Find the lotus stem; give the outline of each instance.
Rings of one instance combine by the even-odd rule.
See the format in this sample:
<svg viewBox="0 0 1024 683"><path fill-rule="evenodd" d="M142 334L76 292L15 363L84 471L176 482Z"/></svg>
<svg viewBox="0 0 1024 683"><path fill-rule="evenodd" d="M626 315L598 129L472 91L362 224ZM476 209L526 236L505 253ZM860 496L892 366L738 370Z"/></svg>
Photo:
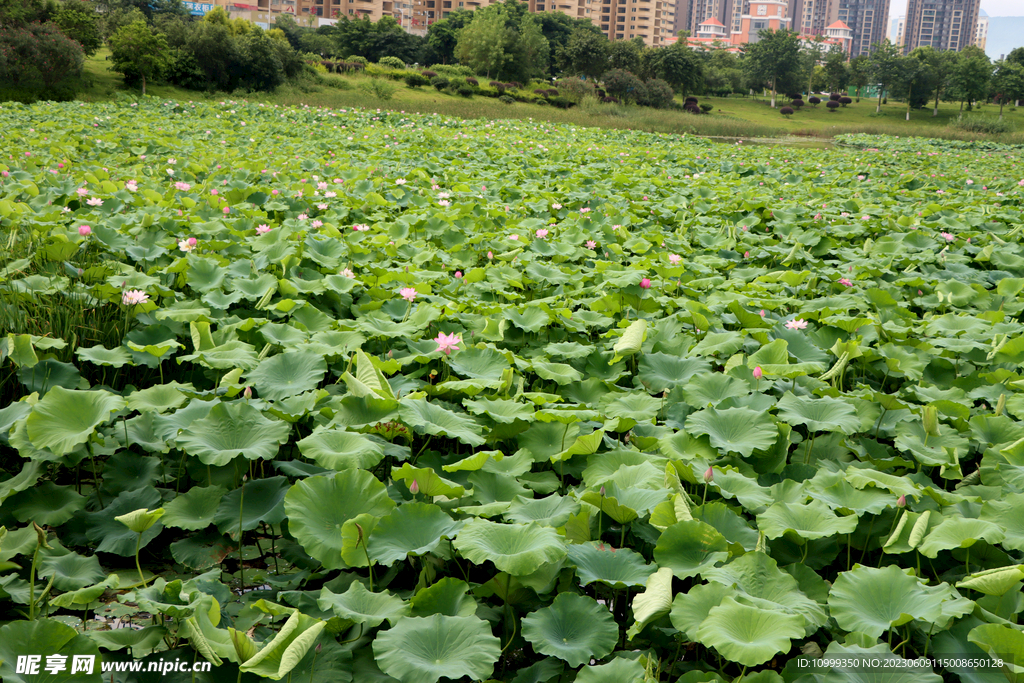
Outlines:
<svg viewBox="0 0 1024 683"><path fill-rule="evenodd" d="M244 493L245 479L243 476L243 482L240 491L239 529L239 536L238 540L239 544L239 563L240 585L240 590L244 590L244 575L243 552L243 523Z"/></svg>
<svg viewBox="0 0 1024 683"><path fill-rule="evenodd" d="M38 543L34 552L30 572L30 580L29 578L30 588L29 615L29 621L34 621L35 617L35 608L36 604L35 595L35 581L37 562L40 546Z"/></svg>
<svg viewBox="0 0 1024 683"><path fill-rule="evenodd" d="M147 582L141 569L141 566L139 560L139 556L141 544L141 540L142 532L137 535L136 549L135 547L135 562L143 588L147 586Z"/></svg>

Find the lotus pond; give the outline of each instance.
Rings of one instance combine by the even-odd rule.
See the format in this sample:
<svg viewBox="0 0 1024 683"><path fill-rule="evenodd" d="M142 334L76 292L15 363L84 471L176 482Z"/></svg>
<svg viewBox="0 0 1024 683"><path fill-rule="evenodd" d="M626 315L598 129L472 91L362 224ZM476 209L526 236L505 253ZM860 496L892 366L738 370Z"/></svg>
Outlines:
<svg viewBox="0 0 1024 683"><path fill-rule="evenodd" d="M815 150L721 145L675 136L383 112L282 108L229 102L5 105L0 115L0 622L0 674L4 681L95 681L102 675L43 670L50 656L93 655L103 661L208 661L210 673L172 673L152 680L434 683L456 681L620 683L678 681L976 683L1024 680L1024 327L1021 151L855 136L860 149ZM42 656L38 675L17 663L25 654ZM933 666L907 666L911 659L952 657ZM148 680L113 670L102 681Z"/></svg>

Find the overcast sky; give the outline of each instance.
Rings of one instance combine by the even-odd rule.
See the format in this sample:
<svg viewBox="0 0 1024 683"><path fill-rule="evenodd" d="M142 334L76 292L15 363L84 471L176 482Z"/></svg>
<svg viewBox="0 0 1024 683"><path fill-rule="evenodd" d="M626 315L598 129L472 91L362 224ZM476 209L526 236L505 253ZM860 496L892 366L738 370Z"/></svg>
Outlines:
<svg viewBox="0 0 1024 683"><path fill-rule="evenodd" d="M1007 16L1024 16L1024 4L1019 0L982 0L981 7L990 17ZM900 16L905 14L907 4L907 0L891 0L890 9L890 19Z"/></svg>

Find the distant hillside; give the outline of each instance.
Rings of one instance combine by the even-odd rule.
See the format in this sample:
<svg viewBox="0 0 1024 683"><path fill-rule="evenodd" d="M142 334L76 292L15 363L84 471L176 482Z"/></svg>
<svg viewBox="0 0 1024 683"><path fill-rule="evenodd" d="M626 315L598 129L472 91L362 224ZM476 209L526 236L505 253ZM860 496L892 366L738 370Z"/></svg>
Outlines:
<svg viewBox="0 0 1024 683"><path fill-rule="evenodd" d="M1024 46L1024 16L1015 17L990 17L989 32L986 48L986 53L991 59L995 60L1008 53L1015 47Z"/></svg>

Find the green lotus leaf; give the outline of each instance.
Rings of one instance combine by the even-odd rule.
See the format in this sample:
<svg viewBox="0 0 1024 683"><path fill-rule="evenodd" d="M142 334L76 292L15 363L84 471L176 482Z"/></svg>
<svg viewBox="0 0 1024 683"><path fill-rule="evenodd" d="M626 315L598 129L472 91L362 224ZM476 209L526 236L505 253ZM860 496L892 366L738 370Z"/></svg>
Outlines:
<svg viewBox="0 0 1024 683"><path fill-rule="evenodd" d="M853 406L848 401L827 396L819 398L799 397L790 392L786 392L777 404L779 418L791 425L805 425L810 432L829 431L838 431L848 435L860 431L860 421Z"/></svg>
<svg viewBox="0 0 1024 683"><path fill-rule="evenodd" d="M646 335L647 329L647 320L642 318L630 324L613 346L613 350L615 355L609 364L611 365L626 357L639 353Z"/></svg>
<svg viewBox="0 0 1024 683"><path fill-rule="evenodd" d="M1024 579L1024 565L1014 565L1010 566L995 568L973 573L967 576L956 584L956 588L971 588L987 595L1003 595L1017 584Z"/></svg>
<svg viewBox="0 0 1024 683"><path fill-rule="evenodd" d="M927 557L936 558L940 550L946 550L956 548L968 548L978 541L984 540L995 545L1005 539L1005 534L996 524L979 519L974 519L962 517L946 517L942 522L930 530L921 543L919 547L920 552Z"/></svg>
<svg viewBox="0 0 1024 683"><path fill-rule="evenodd" d="M794 504L782 502L773 504L764 512L757 516L758 527L769 538L778 538L788 533L806 540L811 540L830 537L839 534L849 534L856 528L859 520L856 515L842 516L835 514L827 504L819 500L813 500L808 504Z"/></svg>
<svg viewBox="0 0 1024 683"><path fill-rule="evenodd" d="M939 683L944 679L929 668L907 663L903 658L896 655L883 643L866 647L854 644L841 645L838 641L832 641L823 655L824 659L841 662L843 666L815 670L815 676L827 683Z"/></svg>
<svg viewBox="0 0 1024 683"><path fill-rule="evenodd" d="M737 662L745 666L756 666L764 663L780 652L788 652L791 646L790 639L804 637L803 617L778 611L741 604L731 597L725 597L720 604L710 609L708 616L697 629L697 639L704 645L715 648L726 659Z"/></svg>
<svg viewBox="0 0 1024 683"><path fill-rule="evenodd" d="M261 363L253 345L237 340L232 340L211 349L201 351L191 355L179 356L177 362L194 361L211 369L228 370L239 368L246 372L254 369Z"/></svg>
<svg viewBox="0 0 1024 683"><path fill-rule="evenodd" d="M518 420L529 422L534 421L534 408L530 405L511 400L486 398L478 398L474 400L466 399L463 404L469 412L475 415L485 415L496 422L504 424L511 424Z"/></svg>
<svg viewBox="0 0 1024 683"><path fill-rule="evenodd" d="M237 402L215 404L207 416L192 423L187 431L177 436L176 442L179 448L196 457L205 464L215 466L227 465L234 457L243 456L250 460L274 458L281 444L287 443L291 433L291 427L287 422L269 419L247 402Z"/></svg>
<svg viewBox="0 0 1024 683"><path fill-rule="evenodd" d="M233 542L230 538L211 529L187 536L170 544L171 555L175 561L187 567L203 570L221 564L230 553L237 552L237 542Z"/></svg>
<svg viewBox="0 0 1024 683"><path fill-rule="evenodd" d="M650 489L635 487L621 489L615 482L606 487L606 495L602 496L597 491L588 491L580 498L585 502L589 503L621 524L630 522L647 513L668 497L669 493L668 489Z"/></svg>
<svg viewBox="0 0 1024 683"><path fill-rule="evenodd" d="M481 469L492 460L496 463L501 461L505 456L499 451L478 451L472 455L450 464L442 466L443 472L473 471L477 471Z"/></svg>
<svg viewBox="0 0 1024 683"><path fill-rule="evenodd" d="M476 617L453 617L436 614L429 617L411 617L403 619L393 628L379 633L373 643L373 651L377 662L383 672L403 683L434 683L443 677L454 680L467 676L473 680L484 680L489 678L500 655L500 641L492 635L488 623Z"/></svg>
<svg viewBox="0 0 1024 683"><path fill-rule="evenodd" d="M545 362L537 360L532 363L532 368L535 373L543 379L555 382L560 385L565 385L577 382L581 382L584 378L582 374L570 365L558 363Z"/></svg>
<svg viewBox="0 0 1024 683"><path fill-rule="evenodd" d="M90 541L99 544L95 546L95 552L108 552L128 557L135 554L137 541L140 548L144 548L159 534L163 527L158 521L143 532L141 536L116 518L137 510L147 510L160 504L161 497L158 491L150 486L134 490L123 492L104 508L96 512L82 514L85 520L86 534Z"/></svg>
<svg viewBox="0 0 1024 683"><path fill-rule="evenodd" d="M213 523L214 517L221 500L228 491L224 488L216 485L208 487L194 487L187 492L176 497L170 502L164 505L164 514L162 521L165 526L180 528L186 530L197 530L206 528Z"/></svg>
<svg viewBox="0 0 1024 683"><path fill-rule="evenodd" d="M445 577L432 585L422 588L410 599L410 603L412 616L423 617L438 614L449 616L474 616L477 609L477 603L469 593L470 587L466 582L452 577Z"/></svg>
<svg viewBox="0 0 1024 683"><path fill-rule="evenodd" d="M823 626L829 617L823 606L803 593L796 578L778 568L776 561L762 552L749 552L723 566L706 570L701 575L707 580L733 586L741 592L745 602L767 609L774 609L803 616L809 628Z"/></svg>
<svg viewBox="0 0 1024 683"><path fill-rule="evenodd" d="M435 551L443 538L453 538L462 524L450 518L445 512L435 505L414 502L401 505L379 521L370 534L367 548L372 559L390 567L394 562L405 560L408 555L418 556Z"/></svg>
<svg viewBox="0 0 1024 683"><path fill-rule="evenodd" d="M388 496L385 486L371 474L363 470L345 470L329 478L321 476L309 477L293 485L285 496L284 508L289 521L289 531L309 554L329 569L340 569L346 566L342 559L342 526L349 520L363 513L379 517L388 514L396 505Z"/></svg>
<svg viewBox="0 0 1024 683"><path fill-rule="evenodd" d="M112 413L125 407L125 399L104 391L76 391L57 386L51 389L34 407L26 419L26 426L28 437L36 448L49 450L58 456L64 455L86 441L98 426L110 419Z"/></svg>
<svg viewBox="0 0 1024 683"><path fill-rule="evenodd" d="M167 630L162 626L150 626L138 630L131 628L120 628L106 631L92 630L85 631L83 634L105 650L116 651L129 648L132 657L140 659L155 650L167 634Z"/></svg>
<svg viewBox="0 0 1024 683"><path fill-rule="evenodd" d="M1024 493L1017 493L1003 496L1000 500L988 500L983 503L979 519L997 524L1003 532L1005 536L1002 542L1002 547L1020 551L1024 549Z"/></svg>
<svg viewBox="0 0 1024 683"><path fill-rule="evenodd" d="M386 591L371 593L360 581L354 581L346 592L337 594L324 587L316 604L323 610L330 610L340 617L358 624L364 624L369 627L377 626L386 620L393 626L404 618L410 616L410 604Z"/></svg>
<svg viewBox="0 0 1024 683"><path fill-rule="evenodd" d="M638 367L638 376L646 388L652 393L658 393L686 383L695 374L707 372L710 368L710 362L699 358L684 358L662 353L643 354Z"/></svg>
<svg viewBox="0 0 1024 683"><path fill-rule="evenodd" d="M554 657L549 657L543 659L528 667L521 669L513 680L512 678L512 683L547 683L564 672L564 662Z"/></svg>
<svg viewBox="0 0 1024 683"><path fill-rule="evenodd" d="M483 430L482 426L466 415L454 412L423 400L402 400L399 406L399 415L401 420L421 433L446 436L456 439L472 446L480 446L486 441L481 435Z"/></svg>
<svg viewBox="0 0 1024 683"><path fill-rule="evenodd" d="M97 345L90 347L79 347L76 351L76 356L83 360L102 366L111 366L117 368L127 365L135 365L132 357L123 347L119 347L112 349L107 349L101 345Z"/></svg>
<svg viewBox="0 0 1024 683"><path fill-rule="evenodd" d="M61 591L74 591L97 583L103 580L108 574L101 568L98 558L94 556L83 556L72 552L56 553L48 550L45 554L41 554L37 576L44 578L52 578L54 588Z"/></svg>
<svg viewBox="0 0 1024 683"><path fill-rule="evenodd" d="M536 652L561 659L574 668L588 662L593 658L602 659L613 650L618 640L618 628L609 610L601 606L592 598L571 593L560 593L549 606L533 612L522 619L522 633L524 638L531 643Z"/></svg>
<svg viewBox="0 0 1024 683"><path fill-rule="evenodd" d="M254 384L261 398L277 401L315 389L322 380L327 370L327 365L322 355L304 351L291 351L263 359L256 369L248 373L247 379Z"/></svg>
<svg viewBox="0 0 1024 683"><path fill-rule="evenodd" d="M710 356L719 355L726 357L736 352L743 344L744 335L731 331L723 332L709 332L705 334L699 343L690 350L691 354L697 356Z"/></svg>
<svg viewBox="0 0 1024 683"><path fill-rule="evenodd" d="M536 522L545 526L558 527L563 526L568 520L570 516L578 512L580 508L580 504L571 498L553 494L546 497L534 499L516 496L504 516L509 521L524 524Z"/></svg>
<svg viewBox="0 0 1024 683"><path fill-rule="evenodd" d="M113 518L123 524L136 533L141 534L148 530L164 515L164 508L158 508L154 510L149 510L142 508L124 514Z"/></svg>
<svg viewBox="0 0 1024 683"><path fill-rule="evenodd" d="M737 589L731 586L715 582L707 584L697 585L691 588L688 593L677 594L672 603L670 619L674 627L692 640L697 640L697 631L708 616L712 608L720 605L726 597L734 597L738 595Z"/></svg>
<svg viewBox="0 0 1024 683"><path fill-rule="evenodd" d="M720 410L713 408L707 408L688 416L685 425L686 431L695 436L708 435L712 446L723 451L739 453L748 458L754 451L766 449L775 443L778 433L777 427L767 414L746 408L729 408Z"/></svg>
<svg viewBox="0 0 1024 683"><path fill-rule="evenodd" d="M576 573L581 585L587 585L594 582L600 582L618 589L633 586L644 586L657 569L657 565L648 565L641 554L627 548L617 549L601 542L588 542L579 544L570 544L566 550L569 560L576 566Z"/></svg>
<svg viewBox="0 0 1024 683"><path fill-rule="evenodd" d="M42 680L52 683L76 682L89 683L103 683L99 664L100 654L96 644L86 636L80 634L73 628L54 619L39 619L34 621L14 621L0 628L0 680L11 683L35 683ZM36 674L18 673L16 668L18 657L36 653L43 655ZM57 673L46 673L45 668L47 654L66 657L64 670ZM72 673L72 661L75 656L90 657L94 664L91 673L79 672Z"/></svg>
<svg viewBox="0 0 1024 683"><path fill-rule="evenodd" d="M405 481L409 487L415 482L421 494L429 497L438 496L443 496L454 499L462 497L465 493L465 488L454 482L439 476L432 468L417 468L408 463L403 463L402 467L392 471L392 478L398 481Z"/></svg>
<svg viewBox="0 0 1024 683"><path fill-rule="evenodd" d="M326 624L320 620L306 615L296 610L287 620L274 637L259 650L256 655L243 663L240 667L241 671L276 680L280 680L289 674L312 647Z"/></svg>
<svg viewBox="0 0 1024 683"><path fill-rule="evenodd" d="M463 377L487 380L501 380L504 372L509 366L509 362L504 354L490 348L471 348L463 349L460 353L451 356L449 363L452 371Z"/></svg>
<svg viewBox="0 0 1024 683"><path fill-rule="evenodd" d="M556 561L565 556L564 542L553 529L532 523L527 525L495 523L480 519L472 519L465 524L456 537L453 545L464 557L475 564L481 564L490 560L499 570L515 576L523 576L533 573L543 564Z"/></svg>
<svg viewBox="0 0 1024 683"><path fill-rule="evenodd" d="M740 554L744 551L754 550L758 541L758 533L748 524L744 518L724 503L718 502L707 503L690 510L686 503L688 499L682 503L684 511L682 516L677 516L675 521L682 521L687 519L686 514L713 527L726 538L730 545L730 552L734 554Z"/></svg>
<svg viewBox="0 0 1024 683"><path fill-rule="evenodd" d="M283 502L289 487L288 480L284 475L248 481L242 486L231 491L222 497L214 516L213 522L221 533L226 534L237 540L239 529L243 531L255 529L260 523L279 524L284 518L284 509Z"/></svg>
<svg viewBox="0 0 1024 683"><path fill-rule="evenodd" d="M694 576L728 558L728 542L719 532L709 525L697 520L680 521L669 527L661 534L654 551L654 559L660 566L670 568L678 579Z"/></svg>
<svg viewBox="0 0 1024 683"><path fill-rule="evenodd" d="M640 633L647 624L669 613L672 605L672 582L673 574L671 569L661 568L649 577L644 592L640 593L635 596L631 606L633 613L634 622L627 631L627 636L630 640Z"/></svg>
<svg viewBox="0 0 1024 683"><path fill-rule="evenodd" d="M47 481L11 496L3 504L19 522L29 522L33 521L41 526L57 526L66 522L85 506L86 498L75 492L72 486L59 486Z"/></svg>
<svg viewBox="0 0 1024 683"><path fill-rule="evenodd" d="M575 679L575 683L641 683L645 677L644 667L638 661L624 658L614 658L608 664L586 666L581 669Z"/></svg>
<svg viewBox="0 0 1024 683"><path fill-rule="evenodd" d="M943 602L950 599L947 587L925 585L920 579L906 573L898 567L893 565L878 569L858 565L853 570L840 573L832 587L828 601L831 615L844 630L865 633L872 637L879 637L886 631L915 619L933 623L943 620Z"/></svg>
<svg viewBox="0 0 1024 683"><path fill-rule="evenodd" d="M1024 677L1024 633L1010 626L999 624L984 624L971 630L968 635L968 640L989 654L992 658L1004 660L1003 672L1011 683L1019 683ZM1012 659L1006 656L1011 655Z"/></svg>
<svg viewBox="0 0 1024 683"><path fill-rule="evenodd" d="M63 593L50 599L50 605L67 609L90 604L98 599L109 589L117 589L121 583L117 574L111 574L103 581L94 585Z"/></svg>
<svg viewBox="0 0 1024 683"><path fill-rule="evenodd" d="M575 423L565 424L557 422L536 422L516 437L520 447L529 451L534 460L547 459L564 452L575 443L579 430L579 425Z"/></svg>

